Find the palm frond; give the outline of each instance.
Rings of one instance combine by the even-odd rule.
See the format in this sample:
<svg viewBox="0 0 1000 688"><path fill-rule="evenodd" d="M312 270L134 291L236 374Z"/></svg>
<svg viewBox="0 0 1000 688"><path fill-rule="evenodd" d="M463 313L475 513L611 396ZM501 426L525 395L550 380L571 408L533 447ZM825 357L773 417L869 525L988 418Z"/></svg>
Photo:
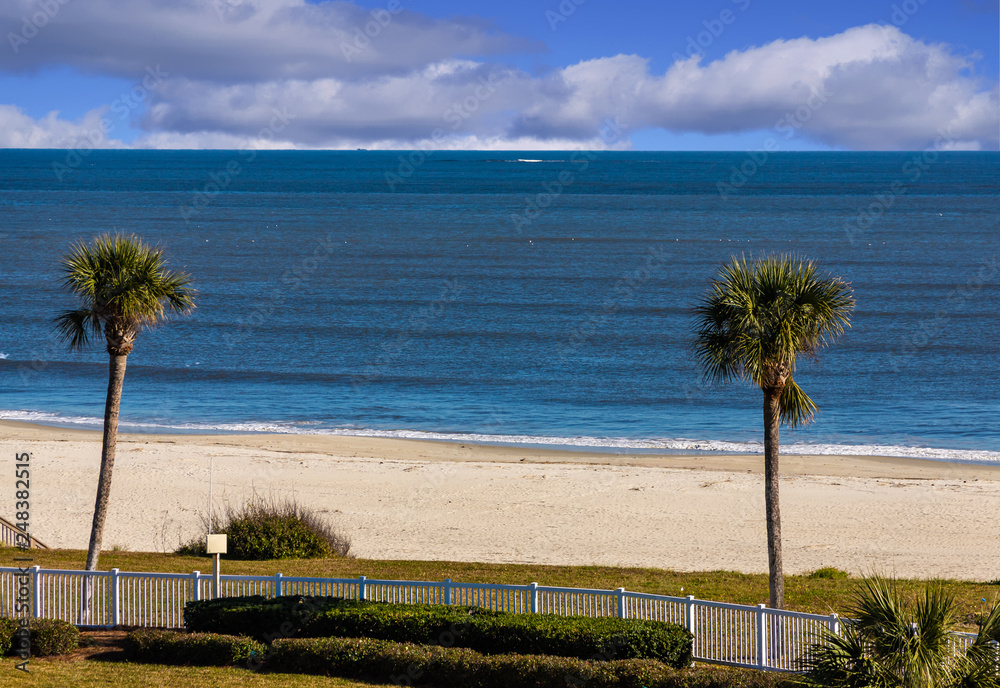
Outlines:
<svg viewBox="0 0 1000 688"><path fill-rule="evenodd" d="M854 303L850 286L838 278L820 277L813 262L779 255L751 261L743 254L724 265L695 309L695 337L694 352L707 379L716 382L728 382L740 379L749 381L763 388L790 386L786 407L782 413L782 421L795 426L813 418L816 406L794 383L788 384L799 355L813 356L821 348L833 342L849 325Z"/></svg>
<svg viewBox="0 0 1000 688"><path fill-rule="evenodd" d="M55 319L57 329L62 337L69 340L70 349L82 349L88 342L91 334L97 336L101 335L101 322L96 312L86 308L82 308L64 312Z"/></svg>
<svg viewBox="0 0 1000 688"><path fill-rule="evenodd" d="M790 427L795 427L809 422L814 416L818 407L795 382L791 377L789 377L780 397L780 408L781 420Z"/></svg>
<svg viewBox="0 0 1000 688"><path fill-rule="evenodd" d="M136 333L141 327L154 324L164 318L166 311L185 313L194 307L194 292L188 275L167 270L162 250L150 246L133 235L101 235L89 244L82 242L75 244L61 262L64 286L81 300L81 308L58 317L57 324L61 332L71 340L71 346L78 347L85 344L90 332L99 332L102 326L107 326L106 331ZM69 313L89 313L85 328L78 322L81 316Z"/></svg>
<svg viewBox="0 0 1000 688"><path fill-rule="evenodd" d="M802 669L806 672L800 683L811 688L894 688L899 685L894 675L881 663L869 655L865 636L851 625L846 625L841 636L824 629L822 640L811 647L802 660Z"/></svg>
<svg viewBox="0 0 1000 688"><path fill-rule="evenodd" d="M963 657L958 660L953 668L951 686L955 688L1000 688L1000 675L997 671L1000 661L997 644L1000 640L1000 600L994 599L989 613L978 622L978 634L976 639L967 649Z"/></svg>

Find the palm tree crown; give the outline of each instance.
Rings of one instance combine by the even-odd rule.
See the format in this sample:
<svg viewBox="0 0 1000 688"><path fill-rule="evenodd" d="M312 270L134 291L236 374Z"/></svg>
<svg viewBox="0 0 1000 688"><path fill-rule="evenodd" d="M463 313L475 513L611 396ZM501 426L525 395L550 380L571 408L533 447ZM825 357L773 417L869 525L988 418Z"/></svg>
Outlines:
<svg viewBox="0 0 1000 688"><path fill-rule="evenodd" d="M99 335L103 329L107 340L108 354L127 355L133 347L136 336L141 326L161 321L167 310L182 313L193 308L194 290L189 287L189 275L166 271L162 250L148 246L135 236L117 235L102 235L91 244L78 243L62 261L65 286L82 299L83 305L78 309L66 312L57 318L58 329L69 340L72 348L81 348L88 342L90 334Z"/></svg>
<svg viewBox="0 0 1000 688"><path fill-rule="evenodd" d="M728 382L738 379L751 381L762 389L780 391L781 420L791 426L810 421L817 406L792 379L798 354L810 356L844 332L854 305L850 286L838 278L820 278L813 262L782 256L770 256L750 264L743 255L726 264L695 311L698 320L696 354L712 381Z"/></svg>

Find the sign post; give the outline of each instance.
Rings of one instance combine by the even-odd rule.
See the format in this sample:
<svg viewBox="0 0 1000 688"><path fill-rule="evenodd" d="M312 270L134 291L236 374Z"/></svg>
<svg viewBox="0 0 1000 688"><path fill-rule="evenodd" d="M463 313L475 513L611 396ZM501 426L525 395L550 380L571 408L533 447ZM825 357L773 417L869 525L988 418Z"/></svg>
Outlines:
<svg viewBox="0 0 1000 688"><path fill-rule="evenodd" d="M213 599L217 599L219 595L220 571L220 555L227 552L227 534L208 534L206 550L208 554L213 554Z"/></svg>

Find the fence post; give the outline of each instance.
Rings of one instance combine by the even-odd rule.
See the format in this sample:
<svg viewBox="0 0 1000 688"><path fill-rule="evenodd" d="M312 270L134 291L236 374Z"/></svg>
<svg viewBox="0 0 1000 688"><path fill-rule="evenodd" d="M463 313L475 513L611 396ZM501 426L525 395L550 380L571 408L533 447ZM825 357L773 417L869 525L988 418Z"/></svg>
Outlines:
<svg viewBox="0 0 1000 688"><path fill-rule="evenodd" d="M686 597L685 608L685 613L684 626L693 636L695 633L695 599L693 595L689 595Z"/></svg>
<svg viewBox="0 0 1000 688"><path fill-rule="evenodd" d="M839 616L837 613L830 614L829 628L830 632L839 636L841 632Z"/></svg>
<svg viewBox="0 0 1000 688"><path fill-rule="evenodd" d="M757 664L759 669L765 669L767 665L767 620L765 612L767 606L763 604L757 604Z"/></svg>
<svg viewBox="0 0 1000 688"><path fill-rule="evenodd" d="M450 578L445 578L444 581L443 595L444 597L444 604L448 605L452 605L452 589L451 585L452 581Z"/></svg>
<svg viewBox="0 0 1000 688"><path fill-rule="evenodd" d="M532 614L538 613L538 582L531 582L528 586L530 601L530 610Z"/></svg>
<svg viewBox="0 0 1000 688"><path fill-rule="evenodd" d="M361 575L358 580L358 595L357 599L363 601L367 600L367 595L366 584L367 576Z"/></svg>
<svg viewBox="0 0 1000 688"><path fill-rule="evenodd" d="M196 570L191 573L192 583L192 601L201 601L200 580L200 571Z"/></svg>
<svg viewBox="0 0 1000 688"><path fill-rule="evenodd" d="M283 574L279 572L275 574L275 597L283 596Z"/></svg>
<svg viewBox="0 0 1000 688"><path fill-rule="evenodd" d="M625 597L625 590L622 586L615 590L617 594L617 616L620 618L626 618Z"/></svg>
<svg viewBox="0 0 1000 688"><path fill-rule="evenodd" d="M32 616L35 618L41 618L41 589L39 584L40 582L40 565L36 565L31 568L32 592L32 600L31 604L32 608Z"/></svg>
<svg viewBox="0 0 1000 688"><path fill-rule="evenodd" d="M111 627L117 627L120 623L120 589L119 568L112 568L110 571L111 597Z"/></svg>

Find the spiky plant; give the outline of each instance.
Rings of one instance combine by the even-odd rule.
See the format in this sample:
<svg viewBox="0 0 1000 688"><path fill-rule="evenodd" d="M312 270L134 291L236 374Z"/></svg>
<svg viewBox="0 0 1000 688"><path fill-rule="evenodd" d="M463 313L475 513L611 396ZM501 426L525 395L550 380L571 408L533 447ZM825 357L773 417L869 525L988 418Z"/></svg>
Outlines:
<svg viewBox="0 0 1000 688"><path fill-rule="evenodd" d="M141 329L163 320L168 312L187 313L194 305L194 293L186 274L167 271L162 250L147 245L136 236L119 235L100 235L89 245L83 242L74 245L61 262L65 287L79 298L81 305L58 316L56 322L59 331L69 342L72 349L82 349L92 336L103 334L110 359L109 380L106 400L100 473L86 567L96 571L109 499L117 436L118 417L127 358Z"/></svg>
<svg viewBox="0 0 1000 688"><path fill-rule="evenodd" d="M695 353L708 379L714 382L749 381L759 386L763 393L766 516L769 560L770 607L784 607L779 497L779 422L794 426L810 421L818 407L793 380L798 355L811 356L840 335L849 324L854 302L850 286L838 278L821 277L811 261L780 255L749 262L745 256L735 258L723 267L696 309L696 334Z"/></svg>
<svg viewBox="0 0 1000 688"><path fill-rule="evenodd" d="M954 655L949 639L956 628L957 614L953 598L938 581L928 584L922 596L911 602L903 597L894 579L871 575L861 581L847 613L851 618L840 637L827 630L822 641L811 646L803 661L804 675L802 684L817 688L999 688L1000 680L998 673L996 647L990 642L1000 630L1000 604L995 603L980 628L979 638L962 654Z"/></svg>

